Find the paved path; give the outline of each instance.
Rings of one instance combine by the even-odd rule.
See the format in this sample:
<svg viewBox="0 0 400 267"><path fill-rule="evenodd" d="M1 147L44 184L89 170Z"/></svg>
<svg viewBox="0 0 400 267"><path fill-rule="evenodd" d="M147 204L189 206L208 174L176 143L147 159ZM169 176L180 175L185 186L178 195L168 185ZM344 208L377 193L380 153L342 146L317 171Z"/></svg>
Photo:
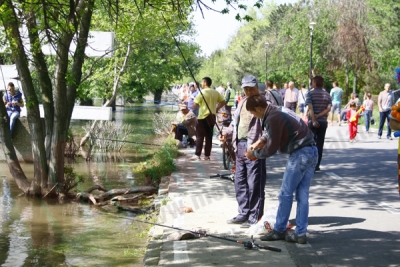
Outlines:
<svg viewBox="0 0 400 267"><path fill-rule="evenodd" d="M333 126L328 128L324 154L321 166L322 171L316 173L311 187L310 200L309 243L304 245L289 243L283 241L261 242L256 235L256 243L282 248L282 252L245 250L242 245L209 237L183 241L167 241L167 236L175 230L155 226L150 233L153 237L149 244L145 260L145 266L314 266L400 266L400 234L399 230L400 204L397 188L397 140L377 139L376 133L362 133L363 127L359 126L360 132L356 143L347 143L347 126ZM194 153L193 149L181 149L187 156L179 157L176 162L179 170L171 175L167 205L161 207L159 223L186 229L202 228L211 234L233 239L250 240L242 228L224 223L238 213L233 183L228 180L210 179L209 176L218 173L227 173L222 169L221 149L214 145L210 161L191 162L186 159ZM267 176L265 210L278 205L277 197L287 156L283 155L276 155L267 161ZM183 206L193 207L194 213L183 213ZM295 202L290 218L293 225L295 216Z"/></svg>

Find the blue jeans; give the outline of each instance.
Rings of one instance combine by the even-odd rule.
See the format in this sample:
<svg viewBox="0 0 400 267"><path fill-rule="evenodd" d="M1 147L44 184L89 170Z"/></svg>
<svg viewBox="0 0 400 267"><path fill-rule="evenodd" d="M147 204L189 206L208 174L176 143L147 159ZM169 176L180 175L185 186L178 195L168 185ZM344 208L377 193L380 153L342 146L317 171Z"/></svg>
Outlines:
<svg viewBox="0 0 400 267"><path fill-rule="evenodd" d="M295 231L298 235L302 235L306 234L308 225L309 201L308 203L310 183L313 177L318 158L318 152L316 146L307 146L295 151L289 156L285 172L283 178L281 189L278 197L279 201L279 205L274 229L279 232L285 232L293 203L293 193L296 193L297 208L296 213L296 227Z"/></svg>
<svg viewBox="0 0 400 267"><path fill-rule="evenodd" d="M20 117L20 113L16 111L7 111L7 113L10 119L10 129L11 135L12 137L13 130L16 120Z"/></svg>
<svg viewBox="0 0 400 267"><path fill-rule="evenodd" d="M387 110L389 111L380 112L380 120L378 132L378 136L382 136L383 128L386 119L387 123L387 129L388 129L387 133L387 137L390 137L391 135L390 120L389 116L391 112L391 110Z"/></svg>
<svg viewBox="0 0 400 267"><path fill-rule="evenodd" d="M364 111L364 115L365 123L366 131L369 131L370 126L370 122L372 115L372 110L366 110Z"/></svg>
<svg viewBox="0 0 400 267"><path fill-rule="evenodd" d="M300 113L304 113L305 111L305 103L301 103L300 105L299 103L299 111Z"/></svg>

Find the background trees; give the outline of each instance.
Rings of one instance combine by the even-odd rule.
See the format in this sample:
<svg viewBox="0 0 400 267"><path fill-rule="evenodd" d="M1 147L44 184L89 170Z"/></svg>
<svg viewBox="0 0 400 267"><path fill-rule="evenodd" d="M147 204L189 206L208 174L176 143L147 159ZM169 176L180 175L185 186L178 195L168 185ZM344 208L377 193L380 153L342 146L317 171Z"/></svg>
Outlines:
<svg viewBox="0 0 400 267"><path fill-rule="evenodd" d="M173 36L180 42L182 51L190 61L198 49L190 40L191 24L189 15L191 6L202 5L196 1L192 2L175 0L167 3L163 1L123 1L79 0L66 2L52 1L22 1L0 0L0 20L4 29L0 33L2 45L7 45L8 49L1 57L3 61L16 64L25 97L33 151L34 169L34 177L26 177L16 157L7 122L7 115L4 106L0 104L0 140L11 172L21 190L27 194L42 196L62 196L69 192L65 186L64 167L64 152L72 110L77 98L85 100L91 96L100 96L110 102L115 98L116 92L121 87L129 96L142 95L151 91L160 91L167 88L170 82L185 73L186 68L182 59L173 46ZM111 31L115 32L115 47L113 58L87 58L85 51L90 30ZM46 56L42 50L42 45L49 45L55 49L54 56ZM43 132L38 103L43 103L45 115L45 129ZM75 51L70 51L70 46L73 41L76 45ZM30 46L24 46L29 39ZM25 30L19 31L22 26Z"/></svg>
<svg viewBox="0 0 400 267"><path fill-rule="evenodd" d="M217 52L204 61L199 73L203 74L216 62L217 70L213 77L216 83L225 82L229 80L239 83L242 76L250 72L264 82L265 78L266 53L268 58L268 77L281 84L290 80L296 81L296 85L308 82L310 42L310 35L309 22L313 21L317 23L314 30L313 51L313 73L321 75L326 79L326 89L330 89L333 81L338 81L348 95L352 90L361 93L368 90L375 94L383 89L383 84L387 82L395 84L394 76L394 68L400 65L399 53L400 33L399 17L400 2L392 0L379 1L375 0L340 0L336 1L324 0L300 0L295 4L275 5L266 1L259 10L250 9L245 12L253 18L250 22L245 22L232 39L228 47ZM266 48L265 42L270 43Z"/></svg>

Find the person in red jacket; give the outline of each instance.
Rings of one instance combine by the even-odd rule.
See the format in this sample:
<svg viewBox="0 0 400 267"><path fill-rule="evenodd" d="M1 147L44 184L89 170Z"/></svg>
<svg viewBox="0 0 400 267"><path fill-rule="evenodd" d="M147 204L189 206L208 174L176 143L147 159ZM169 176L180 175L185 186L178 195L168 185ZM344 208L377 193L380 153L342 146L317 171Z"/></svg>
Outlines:
<svg viewBox="0 0 400 267"><path fill-rule="evenodd" d="M349 136L350 142L355 142L355 139L357 134L358 120L360 116L360 114L358 114L356 109L357 107L356 102L351 102L349 106L351 106L350 107L346 114L346 117L349 123L348 122L349 132ZM353 120L350 119L354 118L353 119Z"/></svg>

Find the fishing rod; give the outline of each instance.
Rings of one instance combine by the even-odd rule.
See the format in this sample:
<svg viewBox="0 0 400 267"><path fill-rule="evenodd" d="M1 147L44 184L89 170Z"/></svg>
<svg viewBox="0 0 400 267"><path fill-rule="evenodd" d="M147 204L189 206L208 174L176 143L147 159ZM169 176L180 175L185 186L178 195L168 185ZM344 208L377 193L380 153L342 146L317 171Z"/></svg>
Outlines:
<svg viewBox="0 0 400 267"><path fill-rule="evenodd" d="M119 218L121 218L139 222L147 224L154 225L162 227L176 230L185 231L189 232L200 237L202 236L205 237L212 237L218 239L232 242L240 244L243 244L244 248L247 249L262 249L274 251L279 252L281 252L281 249L275 247L263 245L256 244L254 241L253 236L251 236L251 241L245 241L232 239L218 236L210 234L207 234L205 230L196 230L198 231L189 230L171 226L145 221L129 217L113 215Z"/></svg>
<svg viewBox="0 0 400 267"><path fill-rule="evenodd" d="M172 37L175 42L175 44L179 51L182 57L191 76L196 84L199 84L196 79L182 51L179 44L176 39L166 19L165 18L163 13L161 13L161 14L166 25ZM199 91L210 114L210 115L214 115L211 111L211 110L200 88L198 88ZM221 130L216 122L215 124L220 135L222 135L222 128ZM205 120L209 127L210 128L211 128L207 120Z"/></svg>

